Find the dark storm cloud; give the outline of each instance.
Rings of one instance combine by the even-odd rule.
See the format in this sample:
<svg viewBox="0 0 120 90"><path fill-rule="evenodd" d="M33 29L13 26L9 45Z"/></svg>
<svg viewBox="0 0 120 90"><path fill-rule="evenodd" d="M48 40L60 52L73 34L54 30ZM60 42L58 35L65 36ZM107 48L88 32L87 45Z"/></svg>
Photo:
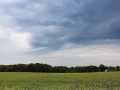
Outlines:
<svg viewBox="0 0 120 90"><path fill-rule="evenodd" d="M119 39L120 39L120 19L117 20L110 25L110 30L109 34L110 38Z"/></svg>
<svg viewBox="0 0 120 90"><path fill-rule="evenodd" d="M100 42L108 39L120 39L120 28L119 21L120 9L119 11L120 6L119 5L120 1L116 0L117 1L110 0L105 1L101 1L101 2L97 0L97 1L90 2L92 1L87 1L77 2L77 1L73 3L73 0L71 4L63 3L62 3L61 7L55 6L51 6L48 14L50 14L51 19L47 20L44 25L48 25L61 26L63 30L59 30L59 33L51 33L43 34L49 39L48 42L45 44L40 44L39 39L41 37L36 36L37 43L33 42L32 41L32 45L38 47L45 46L53 49L55 48L59 49L62 46L67 43L81 44L86 45L93 44L97 44L106 43L104 42ZM69 34L68 38L62 39L64 40L59 40L59 38L64 37ZM46 23L50 22L49 23L49 24ZM81 3L83 4L80 4ZM78 6L75 6L76 5Z"/></svg>
<svg viewBox="0 0 120 90"><path fill-rule="evenodd" d="M5 13L9 13L10 17L11 15L15 21L16 25L23 28L22 30L24 31L31 32L33 36L32 35L32 39L30 43L33 48L44 47L54 50L62 48L65 44L70 43L76 44L79 45L79 44L84 45L95 44L106 43L104 42L100 42L109 39L109 40L114 39L118 40L119 38L120 40L120 4L120 0L103 0L105 1L97 0L39 0L35 0L33 1L28 1L15 4L11 6L8 6L8 8ZM52 29L50 26L51 26L55 27L52 32L51 29ZM39 27L36 29L37 28L32 29L34 27ZM57 27L59 27L59 28L55 28Z"/></svg>

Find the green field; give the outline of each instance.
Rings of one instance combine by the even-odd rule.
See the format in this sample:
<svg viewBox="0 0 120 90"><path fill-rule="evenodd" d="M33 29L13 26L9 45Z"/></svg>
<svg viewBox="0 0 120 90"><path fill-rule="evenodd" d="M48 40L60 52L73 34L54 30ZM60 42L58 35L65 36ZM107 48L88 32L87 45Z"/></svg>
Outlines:
<svg viewBox="0 0 120 90"><path fill-rule="evenodd" d="M0 72L0 90L120 90L120 72L112 72L94 73L41 73L23 72Z"/></svg>

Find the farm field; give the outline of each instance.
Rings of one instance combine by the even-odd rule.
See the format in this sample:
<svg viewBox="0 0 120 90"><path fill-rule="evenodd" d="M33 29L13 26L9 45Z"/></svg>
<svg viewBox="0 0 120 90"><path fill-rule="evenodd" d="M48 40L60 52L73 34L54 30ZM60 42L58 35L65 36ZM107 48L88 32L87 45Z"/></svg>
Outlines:
<svg viewBox="0 0 120 90"><path fill-rule="evenodd" d="M0 72L0 90L120 90L120 72L108 72L90 73L42 73L24 72Z"/></svg>

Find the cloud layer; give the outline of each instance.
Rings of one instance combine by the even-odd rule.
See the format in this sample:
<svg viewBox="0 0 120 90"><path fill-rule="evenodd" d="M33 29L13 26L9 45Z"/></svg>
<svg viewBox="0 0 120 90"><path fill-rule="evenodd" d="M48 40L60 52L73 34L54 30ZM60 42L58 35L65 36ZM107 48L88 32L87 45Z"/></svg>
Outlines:
<svg viewBox="0 0 120 90"><path fill-rule="evenodd" d="M74 61L73 65L77 65L77 63L81 65L98 64L104 63L108 65L112 65L113 59L118 61L120 58L115 54L119 55L120 53L119 47L120 43L120 9L119 0L107 0L103 1L97 0L45 0L33 0L35 1L29 0L24 1L22 0L5 0L0 2L0 20L1 18L0 27L0 56L3 56L0 60L4 59L3 64L10 63L24 63L37 62L50 63L53 65L59 65L58 59L61 63L59 64L63 66L65 61L67 66L70 60L71 62L70 66ZM112 58L109 60L110 64L105 63L109 56ZM50 59L48 55L53 55L52 60ZM16 56L12 55L10 51L14 52ZM94 54L88 50L95 51ZM62 53L69 53L68 56ZM12 57L9 58L5 57L4 55ZM76 52L81 53L83 54L76 54ZM113 64L115 65L118 63L117 62ZM112 52L106 52L110 50ZM56 55L57 52L60 55ZM89 58L90 55L93 58ZM38 60L42 58L42 61ZM89 59L91 61L85 61ZM115 50L117 46L117 51ZM72 54L72 49L74 51ZM78 52L82 49L82 51ZM43 59L42 54L44 57ZM97 59L100 58L101 56L101 59ZM105 55L103 53L105 52ZM79 58L84 57L85 58Z"/></svg>

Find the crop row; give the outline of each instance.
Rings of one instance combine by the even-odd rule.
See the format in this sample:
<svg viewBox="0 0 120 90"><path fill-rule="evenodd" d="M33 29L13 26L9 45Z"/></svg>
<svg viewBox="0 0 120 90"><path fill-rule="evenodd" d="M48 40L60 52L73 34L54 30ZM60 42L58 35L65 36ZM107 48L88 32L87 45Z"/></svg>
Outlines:
<svg viewBox="0 0 120 90"><path fill-rule="evenodd" d="M0 90L120 90L120 72L116 72L100 73L40 73L24 72L1 72L0 75Z"/></svg>

